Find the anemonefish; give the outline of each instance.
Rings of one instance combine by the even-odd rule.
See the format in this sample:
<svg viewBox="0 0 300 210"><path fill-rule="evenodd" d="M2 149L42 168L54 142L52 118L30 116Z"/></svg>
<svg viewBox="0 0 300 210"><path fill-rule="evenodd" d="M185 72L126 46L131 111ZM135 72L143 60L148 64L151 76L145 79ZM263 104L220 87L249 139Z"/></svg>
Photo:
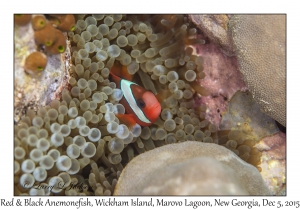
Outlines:
<svg viewBox="0 0 300 210"><path fill-rule="evenodd" d="M110 80L116 83L116 87L122 90L123 96L120 102L125 108L125 114L116 114L116 117L130 128L134 127L136 123L142 126L148 126L152 124L156 121L159 116L161 112L161 106L155 96L152 92L147 90L135 83L131 81L133 76L129 74L126 67L119 64L115 64L110 71Z"/></svg>

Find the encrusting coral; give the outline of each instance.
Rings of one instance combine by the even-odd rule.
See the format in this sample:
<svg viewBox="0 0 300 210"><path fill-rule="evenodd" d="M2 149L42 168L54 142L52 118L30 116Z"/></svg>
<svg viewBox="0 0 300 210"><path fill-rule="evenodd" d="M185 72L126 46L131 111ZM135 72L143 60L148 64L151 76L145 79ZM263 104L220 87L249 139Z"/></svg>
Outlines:
<svg viewBox="0 0 300 210"><path fill-rule="evenodd" d="M203 70L203 58L193 54L193 49L187 45L206 43L203 39L197 37L197 31L184 15L76 15L76 24L74 30L67 33L71 44L71 60L73 64L70 68L67 88L62 91L61 100L54 100L48 105L39 108L37 112L29 109L26 114L15 127L15 148L14 152L15 160L15 195L112 195L124 166L137 155L164 145L188 141L195 141L207 143L218 143L218 127L205 119L207 107L203 104L197 107L193 98L208 95L209 91L202 87L199 80L205 77ZM132 76L134 82L155 94L160 103L162 108L160 116L151 126L143 127L137 124L132 128L128 128L117 116L126 112L125 107L119 102L123 96L123 92L117 88L117 84L110 80L110 69L117 65L121 65L126 73ZM241 186L240 181L235 182L235 177L229 180L236 184L236 192L222 191L221 194L268 194L260 180L256 178ZM56 188L36 191L31 188L33 184L54 185L62 181L66 183L63 188ZM219 147L221 152L225 150L239 162L252 170L255 177L260 176L258 171L253 172L255 168L245 163L223 147ZM50 17L48 21L59 26L62 20L67 18L59 15ZM258 183L258 191L251 191L251 187L244 186ZM70 184L79 186L71 190L65 190ZM212 163L216 160L202 159L208 163ZM225 165L219 164L219 169L223 170ZM228 174L235 174L228 168Z"/></svg>
<svg viewBox="0 0 300 210"><path fill-rule="evenodd" d="M62 31L73 31L75 27L75 19L73 15L53 15L59 17L59 21L55 25L50 21L48 21L44 15L33 15L33 17L30 15L15 15L14 20L15 24L19 26L23 26L31 22L32 29L35 31L34 34L35 41L38 47L44 46L46 52L53 55L65 52L66 46L66 39ZM42 52L38 53L39 52L34 52L27 57L24 69L27 73L40 75L41 71L45 69L47 63L47 59L41 58ZM40 58L43 61L39 61ZM43 64L41 67L41 63ZM37 67L38 69L34 68Z"/></svg>
<svg viewBox="0 0 300 210"><path fill-rule="evenodd" d="M68 75L70 52L69 46L67 47L64 53L54 55L50 55L42 50L37 52L36 44L34 40L34 31L31 24L26 25L21 27L17 26L15 27L14 36L14 61L15 59L14 68L14 123L16 124L26 113L28 109L38 110L38 107L47 105L53 100L60 97L61 92L68 82ZM29 58L31 53L44 53L47 57L47 64L43 71L37 71L33 74L29 74L23 69L26 69L26 58ZM36 64L41 63L42 60L38 59L34 59L33 63L30 63L31 68L36 66Z"/></svg>
<svg viewBox="0 0 300 210"><path fill-rule="evenodd" d="M286 15L234 15L229 22L229 30L231 34L235 50L240 66L240 71L243 73L246 84L256 101L262 108L264 112L286 127Z"/></svg>
<svg viewBox="0 0 300 210"><path fill-rule="evenodd" d="M26 58L24 66L25 71L31 74L35 74L40 72L44 70L47 64L47 56L44 54L40 52L33 52Z"/></svg>
<svg viewBox="0 0 300 210"><path fill-rule="evenodd" d="M15 14L14 17L14 23L18 25L23 26L29 23L32 17L32 15L30 14Z"/></svg>
<svg viewBox="0 0 300 210"><path fill-rule="evenodd" d="M256 168L251 165L244 162L232 152L221 146L214 144L210 144L199 142L192 142L189 141L180 143L167 145L152 150L136 157L125 167L120 176L114 195L270 195L270 192Z"/></svg>

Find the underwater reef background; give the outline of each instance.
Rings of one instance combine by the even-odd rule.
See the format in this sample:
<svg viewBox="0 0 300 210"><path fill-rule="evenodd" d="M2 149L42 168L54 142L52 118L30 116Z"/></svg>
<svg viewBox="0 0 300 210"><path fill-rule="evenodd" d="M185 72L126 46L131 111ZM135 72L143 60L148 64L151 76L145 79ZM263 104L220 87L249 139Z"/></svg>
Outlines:
<svg viewBox="0 0 300 210"><path fill-rule="evenodd" d="M75 15L67 21L66 15L33 15L26 24L15 24L15 37L14 138L14 195L285 195L285 162L286 158L285 145L286 135L278 127L275 120L285 127L285 67L285 15L117 15ZM124 105L119 102L124 94L110 78L110 69L115 66L123 66L128 74L133 76L134 82L155 94L162 108L159 118L151 125L147 127L136 126L132 129L117 117L126 111ZM27 57L34 51L42 53L47 57L47 65L40 71L28 71ZM261 37L272 41L268 50L262 51L253 44L249 48L249 33L255 33ZM65 38L65 43L61 44L58 38L50 36L45 42L37 40L45 29L55 32L61 31ZM62 190L58 187L51 190L36 190L32 188L33 184L54 185L62 181L66 184ZM44 20L46 26L36 29L33 21L37 17ZM263 85L274 84L267 81L276 79L276 88L256 85L252 81L258 81ZM65 190L72 182L82 185L77 189ZM70 23L65 33L60 27L65 21ZM269 58L270 54L277 56L271 59L278 62L262 62ZM243 70L248 71L252 68L251 79ZM271 74L267 71L276 69L279 74ZM208 173L206 165L214 165ZM234 190L230 190L227 183L232 183ZM58 51L49 50L54 45ZM252 77L264 78L262 82ZM213 191L209 183L214 183ZM30 184L24 187L24 182ZM146 176L152 177L145 180Z"/></svg>

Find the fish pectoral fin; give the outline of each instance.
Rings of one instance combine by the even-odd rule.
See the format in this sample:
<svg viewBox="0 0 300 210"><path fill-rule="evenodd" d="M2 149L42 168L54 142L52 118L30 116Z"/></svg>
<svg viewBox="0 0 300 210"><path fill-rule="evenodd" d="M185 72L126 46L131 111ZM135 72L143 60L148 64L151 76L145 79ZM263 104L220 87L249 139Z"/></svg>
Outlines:
<svg viewBox="0 0 300 210"><path fill-rule="evenodd" d="M135 118L134 120L134 115L132 114L115 114L115 115L120 121L121 122L127 126L130 131L132 130L136 123Z"/></svg>
<svg viewBox="0 0 300 210"><path fill-rule="evenodd" d="M160 104L164 102L163 101L172 95L172 93L168 90L163 90L165 89L161 90L156 94L156 98Z"/></svg>

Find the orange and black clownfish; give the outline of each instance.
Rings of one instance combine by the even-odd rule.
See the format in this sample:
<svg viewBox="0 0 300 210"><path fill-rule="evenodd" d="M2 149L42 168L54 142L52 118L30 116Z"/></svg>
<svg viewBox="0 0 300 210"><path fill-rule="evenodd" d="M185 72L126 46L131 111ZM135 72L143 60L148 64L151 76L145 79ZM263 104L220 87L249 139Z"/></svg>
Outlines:
<svg viewBox="0 0 300 210"><path fill-rule="evenodd" d="M116 114L116 117L122 122L128 126L128 128L133 128L136 123L142 126L148 126L152 124L156 121L159 116L161 112L161 106L155 96L152 92L147 90L133 82L131 82L133 76L128 73L126 66L123 66L116 64L110 69L110 80L116 83L116 87L122 90L123 96L120 102L125 108L125 114Z"/></svg>

